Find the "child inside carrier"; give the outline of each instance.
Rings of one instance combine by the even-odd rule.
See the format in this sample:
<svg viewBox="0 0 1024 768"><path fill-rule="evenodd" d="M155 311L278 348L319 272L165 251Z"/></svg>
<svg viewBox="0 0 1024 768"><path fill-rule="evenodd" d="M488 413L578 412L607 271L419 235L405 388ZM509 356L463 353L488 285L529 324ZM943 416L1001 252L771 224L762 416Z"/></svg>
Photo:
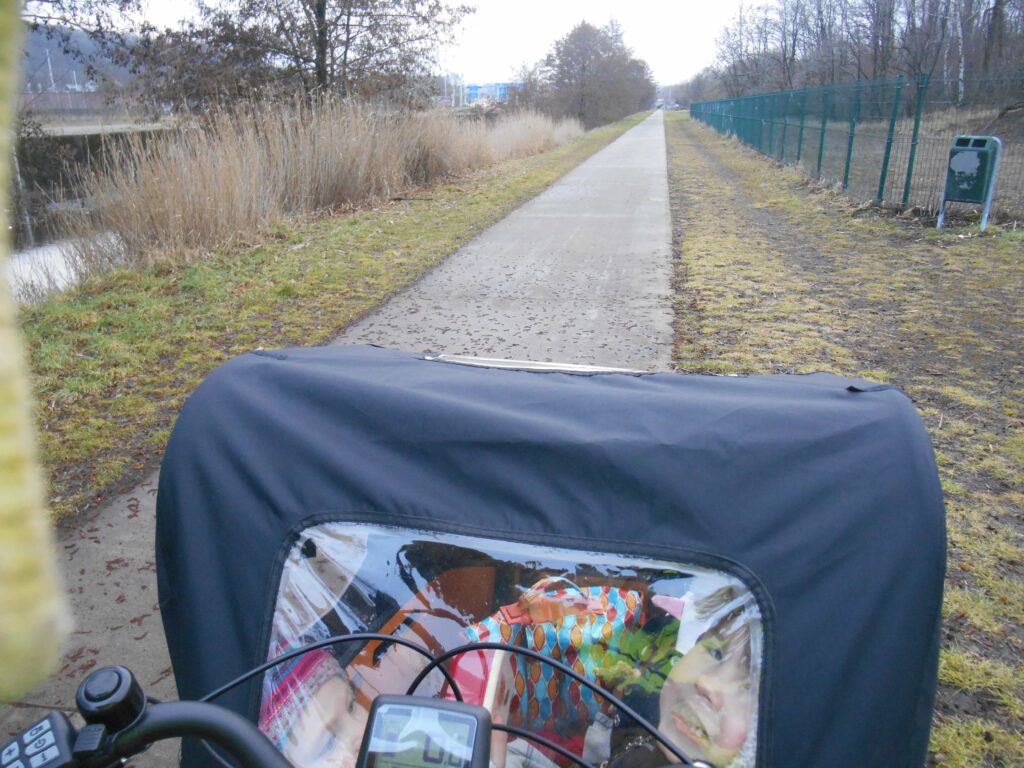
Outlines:
<svg viewBox="0 0 1024 768"><path fill-rule="evenodd" d="M908 399L893 387L832 376L709 377L455 362L365 346L250 353L225 365L200 386L183 410L167 450L158 496L158 570L162 613L181 697L195 698L262 663L310 644L318 645L223 695L219 703L253 720L295 767L357 768L376 701L417 688L414 695L486 708L490 716L489 764L497 768L553 768L570 765L648 768L683 762L725 768L761 766L920 766L924 762L935 687L945 548L942 499L928 436ZM212 751L191 740L183 746L182 763L189 767L219 764ZM422 766L436 756L424 745Z"/></svg>

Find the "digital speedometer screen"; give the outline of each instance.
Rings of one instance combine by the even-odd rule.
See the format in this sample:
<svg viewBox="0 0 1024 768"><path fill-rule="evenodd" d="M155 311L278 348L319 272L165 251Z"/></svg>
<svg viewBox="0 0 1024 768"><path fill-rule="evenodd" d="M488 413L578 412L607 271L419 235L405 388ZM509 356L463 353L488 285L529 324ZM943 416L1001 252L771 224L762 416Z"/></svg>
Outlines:
<svg viewBox="0 0 1024 768"><path fill-rule="evenodd" d="M469 715L422 706L383 704L376 709L366 755L365 768L471 768L478 724L476 719Z"/></svg>

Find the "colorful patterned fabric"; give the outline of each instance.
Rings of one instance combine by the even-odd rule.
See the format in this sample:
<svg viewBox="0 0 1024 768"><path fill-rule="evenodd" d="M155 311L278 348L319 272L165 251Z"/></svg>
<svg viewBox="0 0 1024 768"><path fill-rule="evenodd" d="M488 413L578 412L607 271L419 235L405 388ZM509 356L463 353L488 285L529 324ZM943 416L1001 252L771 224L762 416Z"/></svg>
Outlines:
<svg viewBox="0 0 1024 768"><path fill-rule="evenodd" d="M542 653L573 668L576 672L597 683L596 670L611 640L624 629L643 623L643 601L640 592L606 586L578 587L564 579L549 579L538 582L526 592L515 605L504 606L492 616L466 629L470 641L504 642ZM517 655L512 660L515 672L515 690L509 706L511 724L532 729L563 733L572 728L584 727L600 710L600 703L592 691L543 663Z"/></svg>
<svg viewBox="0 0 1024 768"><path fill-rule="evenodd" d="M314 695L327 680L342 673L339 663L328 649L318 649L303 654L270 669L264 676L259 719L259 729L282 751ZM302 645L326 639L331 633L321 621L307 629L306 634L302 638L280 639L272 649L269 658L274 658Z"/></svg>

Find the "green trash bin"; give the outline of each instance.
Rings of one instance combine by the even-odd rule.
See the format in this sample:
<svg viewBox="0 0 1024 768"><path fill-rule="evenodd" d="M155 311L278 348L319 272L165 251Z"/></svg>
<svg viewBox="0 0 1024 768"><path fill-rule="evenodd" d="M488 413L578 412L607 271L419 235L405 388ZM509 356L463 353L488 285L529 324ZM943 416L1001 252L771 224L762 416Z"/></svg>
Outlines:
<svg viewBox="0 0 1024 768"><path fill-rule="evenodd" d="M936 228L942 228L947 202L959 202L983 204L981 231L987 227L992 198L1000 161L1002 144L998 137L988 136L961 135L954 138L950 149L946 180Z"/></svg>

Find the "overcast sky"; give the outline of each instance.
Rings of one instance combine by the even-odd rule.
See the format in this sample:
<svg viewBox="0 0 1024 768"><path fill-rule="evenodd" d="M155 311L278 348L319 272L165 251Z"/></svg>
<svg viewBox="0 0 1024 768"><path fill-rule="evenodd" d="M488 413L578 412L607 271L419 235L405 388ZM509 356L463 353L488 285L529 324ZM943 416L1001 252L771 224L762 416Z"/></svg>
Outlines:
<svg viewBox="0 0 1024 768"><path fill-rule="evenodd" d="M463 0L467 5L476 6L477 11L464 22L453 46L441 52L441 63L444 68L464 77L467 83L501 82L510 80L523 63L534 64L549 52L554 42L584 20L601 27L614 17L621 26L626 44L651 66L657 82L668 85L687 79L714 61L714 43L721 30L736 13L742 0L474 0ZM149 18L159 24L170 24L191 12L191 0L150 0Z"/></svg>

